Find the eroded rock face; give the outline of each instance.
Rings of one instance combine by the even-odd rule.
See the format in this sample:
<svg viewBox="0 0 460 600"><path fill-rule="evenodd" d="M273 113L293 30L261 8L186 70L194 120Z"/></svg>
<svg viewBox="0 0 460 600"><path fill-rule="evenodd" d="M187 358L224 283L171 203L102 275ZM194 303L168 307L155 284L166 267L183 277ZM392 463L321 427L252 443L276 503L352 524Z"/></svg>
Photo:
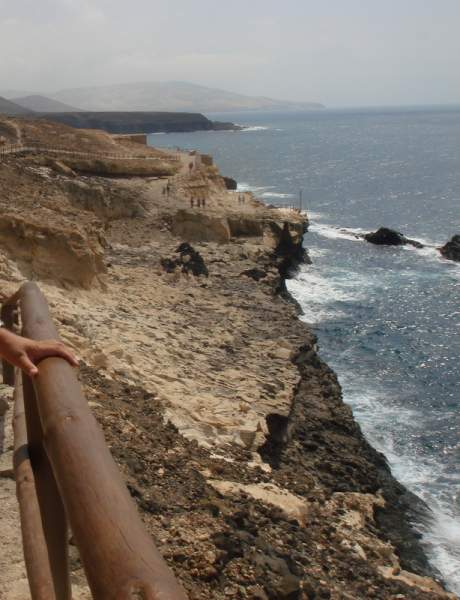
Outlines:
<svg viewBox="0 0 460 600"><path fill-rule="evenodd" d="M194 213L184 210L176 212L172 225L172 230L173 234L190 242L197 241L206 241L224 243L228 242L230 238L230 230L226 218L199 213Z"/></svg>
<svg viewBox="0 0 460 600"><path fill-rule="evenodd" d="M14 258L24 276L33 279L37 278L57 280L63 284L77 285L85 288L89 288L97 276L105 273L104 250L97 235L91 235L70 223L51 224L46 222L46 217L37 222L32 216L16 215L7 213L0 216L0 246Z"/></svg>
<svg viewBox="0 0 460 600"><path fill-rule="evenodd" d="M105 187L101 184L92 184L76 179L66 179L58 183L68 195L69 199L75 207L92 212L104 221L110 221L115 219L140 217L144 215L144 210L140 201L126 190L122 194L118 194L112 189Z"/></svg>
<svg viewBox="0 0 460 600"><path fill-rule="evenodd" d="M101 221L95 217L94 213L78 210L79 203L76 199L78 190L89 187L83 181L78 189L74 180L61 175L56 175L53 170L25 159L21 162L13 159L2 164L0 170L0 188L2 192L0 199L0 248L14 263L22 278L40 279L55 282L62 285L89 288L106 272L104 257L106 242Z"/></svg>
<svg viewBox="0 0 460 600"><path fill-rule="evenodd" d="M364 239L369 242L378 245L385 245L396 246L408 244L418 248L423 248L423 244L415 240L407 238L402 234L394 230L383 227L374 232L364 235Z"/></svg>
<svg viewBox="0 0 460 600"><path fill-rule="evenodd" d="M454 235L449 242L448 242L442 247L440 249L441 254L446 258L455 261L460 262L460 235Z"/></svg>

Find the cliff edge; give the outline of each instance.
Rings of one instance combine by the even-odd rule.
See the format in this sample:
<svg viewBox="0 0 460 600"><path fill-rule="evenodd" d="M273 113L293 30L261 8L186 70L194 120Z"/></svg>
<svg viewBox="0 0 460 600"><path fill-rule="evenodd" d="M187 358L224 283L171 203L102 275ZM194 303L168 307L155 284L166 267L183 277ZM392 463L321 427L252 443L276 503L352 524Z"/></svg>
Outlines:
<svg viewBox="0 0 460 600"><path fill-rule="evenodd" d="M65 159L45 152L5 156L0 162L3 211L0 226L0 277L3 296L11 294L25 278L36 278L48 298L63 338L81 356L81 382L146 524L164 556L193 599L382 599L409 598L427 600L454 598L435 581L408 519L407 492L393 479L383 457L369 447L342 396L335 374L321 361L314 336L298 318L296 306L285 298L284 280L305 257L302 243L308 221L294 211L268 208L251 195L229 191L211 158L194 153L162 154L161 160L174 166L174 174L139 176L129 173L108 177L81 171ZM19 552L20 534L13 507L8 511L8 546L0 577L0 597L25 600L24 571ZM79 148L84 144L111 144L118 152L121 142L97 133L56 128L57 142ZM73 547L73 578L81 598L86 597L80 563ZM0 123L4 130L22 136L29 125L19 120ZM0 477L0 494L11 501L11 481Z"/></svg>

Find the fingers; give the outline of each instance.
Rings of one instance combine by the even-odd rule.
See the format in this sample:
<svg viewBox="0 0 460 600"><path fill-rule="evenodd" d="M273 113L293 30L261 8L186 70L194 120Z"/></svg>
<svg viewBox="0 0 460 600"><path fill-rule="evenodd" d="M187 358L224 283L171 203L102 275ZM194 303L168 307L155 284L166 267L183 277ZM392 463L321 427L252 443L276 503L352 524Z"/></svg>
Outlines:
<svg viewBox="0 0 460 600"><path fill-rule="evenodd" d="M56 347L54 356L58 356L63 358L68 361L71 365L75 367L78 366L78 361L74 354L63 344L59 342Z"/></svg>
<svg viewBox="0 0 460 600"><path fill-rule="evenodd" d="M53 340L45 341L36 342L28 353L32 361L38 361L50 357L59 357L65 359L70 365L75 367L78 366L78 361L74 354L61 342Z"/></svg>
<svg viewBox="0 0 460 600"><path fill-rule="evenodd" d="M38 368L33 363L27 355L27 354L23 353L18 357L17 366L23 370L29 377L35 377L38 373Z"/></svg>

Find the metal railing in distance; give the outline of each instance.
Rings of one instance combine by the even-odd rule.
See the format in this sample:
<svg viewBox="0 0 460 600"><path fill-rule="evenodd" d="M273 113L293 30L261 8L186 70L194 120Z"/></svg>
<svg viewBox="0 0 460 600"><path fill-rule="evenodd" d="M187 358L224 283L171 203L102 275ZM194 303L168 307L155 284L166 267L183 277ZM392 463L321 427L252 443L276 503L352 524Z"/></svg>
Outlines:
<svg viewBox="0 0 460 600"><path fill-rule="evenodd" d="M15 154L33 153L52 154L62 155L72 157L79 157L84 159L117 160L130 160L165 161L176 162L180 159L175 155L155 156L130 154L116 153L96 153L68 150L70 149L47 146L39 144L29 143L26 145L20 143L0 146L0 157Z"/></svg>
<svg viewBox="0 0 460 600"><path fill-rule="evenodd" d="M136 508L105 442L102 431L93 416L83 395L74 370L64 359L55 357L42 360L38 366L39 374L32 380L22 374L26 428L22 408L21 378L16 376L16 439L15 470L23 533L24 552L33 600L71 600L67 557L67 518L80 555L93 597L97 600L186 600L187 596L163 560L144 527ZM58 339L57 330L52 322L46 300L36 284L26 282L13 298L3 306L2 313L8 327L13 327L14 312L11 307L18 305L23 335L36 340ZM27 444L24 440L27 428Z"/></svg>

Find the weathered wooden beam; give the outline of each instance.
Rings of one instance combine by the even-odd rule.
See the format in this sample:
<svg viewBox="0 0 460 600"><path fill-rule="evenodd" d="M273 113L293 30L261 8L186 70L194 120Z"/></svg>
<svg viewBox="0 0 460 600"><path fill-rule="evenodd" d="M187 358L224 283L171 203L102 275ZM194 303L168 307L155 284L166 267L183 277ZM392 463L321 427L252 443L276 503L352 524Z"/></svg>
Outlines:
<svg viewBox="0 0 460 600"><path fill-rule="evenodd" d="M34 476L37 496L40 508L44 534L47 547L56 600L71 600L71 590L69 574L68 553L68 527L64 507L51 465L44 446L44 437L33 384L29 377L22 373L22 380L29 456Z"/></svg>
<svg viewBox="0 0 460 600"><path fill-rule="evenodd" d="M97 600L186 600L187 596L159 554L144 526L117 467L107 447L102 431L93 416L83 395L74 370L66 361L58 358L48 358L39 363L39 373L34 382L38 409L43 430L45 447L54 472L93 596ZM20 302L24 336L39 340L57 338L57 332L51 320L46 300L36 285L29 283L21 287Z"/></svg>
<svg viewBox="0 0 460 600"><path fill-rule="evenodd" d="M17 307L15 303L6 303L2 305L0 313L0 319L6 329L13 331L17 322ZM8 385L13 386L15 385L15 371L12 365L3 359L2 360L2 364L3 382Z"/></svg>
<svg viewBox="0 0 460 600"><path fill-rule="evenodd" d="M20 375L18 376L14 394L14 417L13 421L14 437L14 456L13 460L16 485L16 490L19 506L22 536L23 550L29 585L32 600L56 600L47 547L36 489L34 476L30 460L27 443L27 437L22 384Z"/></svg>

